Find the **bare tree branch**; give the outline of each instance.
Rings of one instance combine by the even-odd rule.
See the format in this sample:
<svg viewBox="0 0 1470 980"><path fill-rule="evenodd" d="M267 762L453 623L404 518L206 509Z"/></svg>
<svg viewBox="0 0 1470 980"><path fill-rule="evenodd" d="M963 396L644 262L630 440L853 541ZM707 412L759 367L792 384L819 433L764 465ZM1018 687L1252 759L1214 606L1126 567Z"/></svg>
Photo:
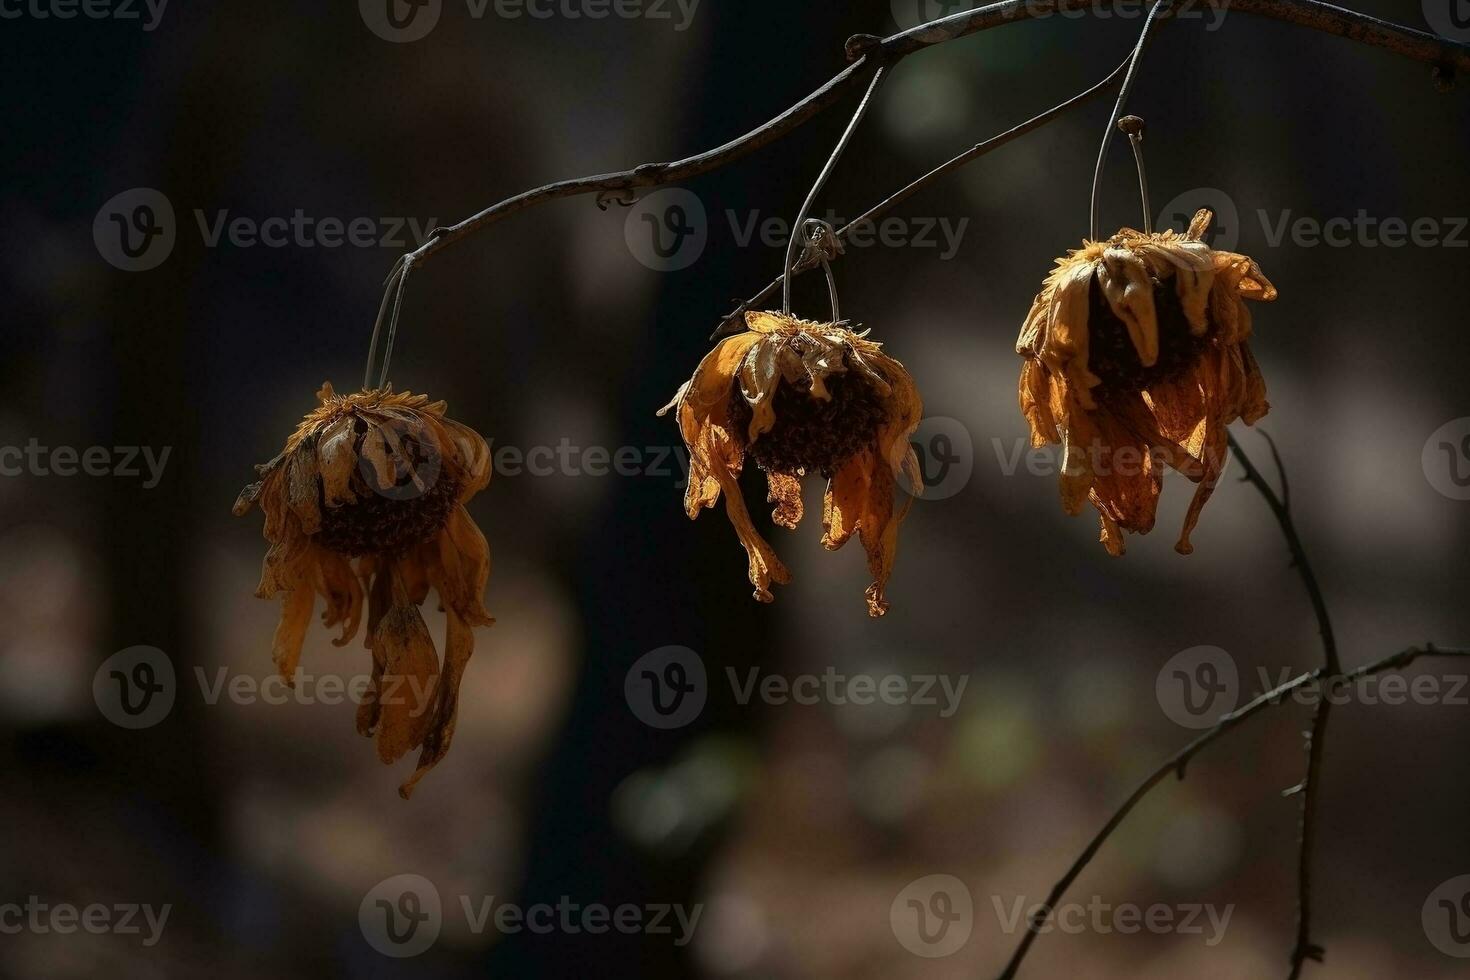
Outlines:
<svg viewBox="0 0 1470 980"><path fill-rule="evenodd" d="M1085 9L1094 0L1007 0L936 20L885 38L862 34L848 40L846 50L853 63L815 91L768 122L716 148L677 161L645 164L624 171L562 180L534 188L497 203L451 226L435 228L427 242L398 260L394 272L416 266L451 245L511 215L551 201L595 193L601 208L613 202L632 204L637 191L682 181L720 168L783 138L841 99L848 89L861 85L870 70L891 65L916 51L998 26L1061 12ZM1470 47L1315 0L1204 0L1212 9L1247 13L1300 25L1376 47L1434 66L1441 80L1450 80L1458 70L1470 70ZM402 275L390 276L386 289L401 291L394 303L401 301ZM387 378L386 357L381 374Z"/></svg>

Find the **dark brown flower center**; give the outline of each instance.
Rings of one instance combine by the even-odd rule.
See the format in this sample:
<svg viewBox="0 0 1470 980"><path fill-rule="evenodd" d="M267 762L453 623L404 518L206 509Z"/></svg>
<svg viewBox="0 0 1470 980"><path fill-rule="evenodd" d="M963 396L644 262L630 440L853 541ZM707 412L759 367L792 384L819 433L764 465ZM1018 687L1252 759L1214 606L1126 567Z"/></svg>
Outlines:
<svg viewBox="0 0 1470 980"><path fill-rule="evenodd" d="M850 457L875 444L877 432L886 417L880 394L854 370L827 375L824 383L831 396L827 401L811 397L807 378L795 384L779 381L773 398L774 426L745 447L763 471L793 474L816 472L829 479ZM753 412L741 393L738 382L732 386L728 413L734 435L745 442Z"/></svg>
<svg viewBox="0 0 1470 980"><path fill-rule="evenodd" d="M410 436L401 437L397 451L389 457L395 468L392 484L384 486L371 465L359 455L359 464L349 483L357 502L332 508L321 505L321 524L314 540L333 551L349 558L371 553L394 557L421 543L433 539L444 526L457 501L459 487L446 468L435 448L422 446ZM359 421L360 433L366 424Z"/></svg>
<svg viewBox="0 0 1470 980"><path fill-rule="evenodd" d="M1159 355L1154 365L1146 367L1142 364L1125 323L1114 314L1095 275L1090 284L1088 368L1101 378L1103 390L1138 392L1151 385L1177 377L1189 369L1207 346L1209 336L1196 337L1191 332L1172 278L1155 283L1154 300L1159 336Z"/></svg>

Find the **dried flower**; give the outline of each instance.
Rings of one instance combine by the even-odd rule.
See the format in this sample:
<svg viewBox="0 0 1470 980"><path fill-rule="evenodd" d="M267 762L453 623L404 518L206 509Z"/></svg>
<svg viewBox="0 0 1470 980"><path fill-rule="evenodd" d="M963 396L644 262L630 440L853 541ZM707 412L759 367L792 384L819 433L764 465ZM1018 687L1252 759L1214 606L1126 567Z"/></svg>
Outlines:
<svg viewBox="0 0 1470 980"><path fill-rule="evenodd" d="M920 397L904 366L843 323L816 323L773 312L748 312L746 331L724 339L708 354L660 415L673 408L691 457L685 508L691 520L725 494L727 513L749 558L748 575L758 601L771 602L770 583L788 583L791 575L753 525L737 481L747 453L766 474L775 524L794 530L803 515L800 477L816 472L828 479L824 503L824 547L836 551L856 532L864 545L873 582L865 592L870 616L883 616L889 605L883 594L895 558L898 528L912 499L895 506L895 477L902 466L916 491L921 485L916 457L908 440L923 415Z"/></svg>
<svg viewBox="0 0 1470 980"><path fill-rule="evenodd" d="M1213 215L1200 209L1185 232L1144 233L1125 228L1105 242L1088 242L1058 261L1035 300L1017 341L1017 351L1025 358L1019 382L1020 406L1030 425L1033 447L1059 442L1064 447L1060 494L1067 513L1076 514L1088 499L1101 514L1101 541L1114 556L1124 553L1123 530L1146 534L1153 526L1164 466L1171 466L1198 483L1176 550L1191 553L1190 535L1226 461L1227 426L1238 417L1251 424L1268 412L1264 380L1248 345L1253 320L1245 300L1273 301L1278 293L1249 256L1211 249L1201 240Z"/></svg>
<svg viewBox="0 0 1470 980"><path fill-rule="evenodd" d="M344 646L355 637L367 603L366 647L372 652L372 686L357 712L357 731L375 739L380 761L391 764L413 749L422 747L416 771L399 789L406 800L416 784L448 751L455 726L460 681L474 648L473 627L493 623L481 602L489 570L488 544L463 505L490 480L490 455L485 441L473 430L444 416L445 403L389 388L340 396L326 383L316 395L322 404L303 419L279 456L257 468L262 479L244 488L233 510L238 517L258 502L265 516L264 536L270 543L256 595L262 598L285 597L272 648L277 669L286 683L294 683L305 633L318 593L325 599L324 624L343 627L334 644ZM448 620L443 669L419 609L432 585Z"/></svg>

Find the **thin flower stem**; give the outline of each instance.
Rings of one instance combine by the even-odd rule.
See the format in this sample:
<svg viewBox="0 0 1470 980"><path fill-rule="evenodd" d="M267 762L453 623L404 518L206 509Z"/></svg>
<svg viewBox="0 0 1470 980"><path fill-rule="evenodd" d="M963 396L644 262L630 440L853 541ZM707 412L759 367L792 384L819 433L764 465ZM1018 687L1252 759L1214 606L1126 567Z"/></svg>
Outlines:
<svg viewBox="0 0 1470 980"><path fill-rule="evenodd" d="M1099 187L1107 156L1114 134L1115 125L1122 118L1127 100L1135 80L1140 61L1150 39L1153 27L1161 10L1170 0L1156 0L1146 17L1137 42L1130 59L1128 69L1111 115L1108 120L1098 154L1094 172L1091 195L1090 226L1090 241L1100 241L1099 208ZM1139 167L1142 175L1142 164L1140 158ZM1145 224L1150 223L1146 214Z"/></svg>
<svg viewBox="0 0 1470 980"><path fill-rule="evenodd" d="M1317 700L1308 739L1308 760L1306 774L1298 789L1302 796L1298 869L1298 919L1296 939L1291 958L1290 980L1300 977L1306 961L1321 962L1325 953L1322 947L1311 940L1311 920L1313 889L1312 861L1316 842L1316 824L1327 732L1332 710L1331 698L1323 697ZM1246 471L1244 479L1256 487L1276 517L1299 575L1307 591L1318 622L1324 654L1323 673L1329 685L1336 683L1341 671L1333 628L1323 595L1294 524L1290 508L1290 490L1286 471L1274 441L1264 433L1280 476L1283 490L1279 496L1247 455L1233 434L1228 434L1229 447Z"/></svg>
<svg viewBox="0 0 1470 980"><path fill-rule="evenodd" d="M926 173L835 231L834 235L840 242L848 239L855 230L869 224L907 200L938 179L987 154L1045 125L1072 109L1120 83L1129 63L1126 58L1105 78L1082 92L1004 132L973 146ZM753 308L782 287L787 277L783 274L728 314L709 339L715 340L744 328L743 317L746 311ZM798 261L791 272L799 276L813 267Z"/></svg>
<svg viewBox="0 0 1470 980"><path fill-rule="evenodd" d="M795 263L798 247L805 239L806 219L816 199L833 172L840 158L850 143L874 96L886 76L887 68L880 66L875 73L860 103L822 170L805 199L791 227L784 265L783 312L789 314L791 309L791 280L790 271Z"/></svg>
<svg viewBox="0 0 1470 980"><path fill-rule="evenodd" d="M1130 142L1138 175L1142 215L1141 231L1149 235L1152 231L1152 213L1142 146L1143 138L1141 126L1142 121L1138 120L1139 128L1128 132ZM1130 117L1119 122L1120 127L1131 119L1137 120L1137 117Z"/></svg>
<svg viewBox="0 0 1470 980"><path fill-rule="evenodd" d="M1071 886L1129 814L1152 790L1171 774L1184 779L1188 763L1206 747L1261 711L1282 704L1289 695L1308 684L1321 681L1326 676L1322 668L1300 675L1256 697L1245 705L1222 716L1213 727L1203 732L1160 765L1142 781L1096 834L1058 882L1052 888L1043 906L1044 914L1030 922L1015 951L998 980L1013 980L1037 936L1039 929ZM1421 647L1412 647L1340 675L1345 688L1362 678L1390 671L1401 671L1422 657L1470 658L1470 648L1443 648L1427 644Z"/></svg>
<svg viewBox="0 0 1470 980"><path fill-rule="evenodd" d="M391 303L396 298L401 298L401 282L408 255L400 257L393 267L385 283L385 290L372 332L363 381L363 390L370 390L373 386L373 369L380 333ZM386 374L386 358L383 373Z"/></svg>

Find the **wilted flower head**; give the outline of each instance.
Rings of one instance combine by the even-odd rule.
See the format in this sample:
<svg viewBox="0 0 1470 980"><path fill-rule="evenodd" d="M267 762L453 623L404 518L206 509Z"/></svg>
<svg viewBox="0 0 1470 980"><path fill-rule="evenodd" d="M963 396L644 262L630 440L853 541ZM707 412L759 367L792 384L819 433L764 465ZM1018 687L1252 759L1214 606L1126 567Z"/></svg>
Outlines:
<svg viewBox="0 0 1470 980"><path fill-rule="evenodd" d="M1025 358L1019 382L1020 406L1030 424L1032 446L1060 443L1064 447L1061 486L1064 509L1075 515L1088 499L1101 514L1102 542L1115 556L1125 551L1121 530L1145 533L1153 527L1165 464L1199 483L1175 549L1187 555L1192 549L1189 538L1224 466L1228 425L1238 418L1252 424L1268 412L1264 380L1247 343L1253 324L1246 300L1271 301L1278 294L1254 261L1243 255L1211 249L1201 240L1213 216L1200 209L1185 232L1144 233L1126 228L1104 242L1088 242L1058 261L1034 303L1018 338L1017 351Z"/></svg>
<svg viewBox="0 0 1470 980"><path fill-rule="evenodd" d="M823 517L825 548L836 551L856 532L862 540L874 580L865 593L870 616L883 616L889 605L883 594L895 558L898 528L911 501L895 506L895 478L901 466L907 469L916 492L920 486L915 455L908 441L923 414L919 393L902 365L844 323L819 323L770 312L747 312L747 330L719 342L659 414L674 409L691 458L685 506L691 520L725 494L727 513L749 558L748 574L758 601L771 602L770 583L788 583L791 575L753 525L737 481L747 453L766 474L775 524L794 530L803 516L800 477L813 472L828 478Z"/></svg>
<svg viewBox="0 0 1470 980"><path fill-rule="evenodd" d="M326 602L322 617L327 627L343 626L335 645L347 645L357 633L367 599L366 645L372 652L372 688L358 709L357 728L365 736L375 736L379 759L391 764L413 749L423 747L415 773L399 788L403 798L447 753L455 726L459 686L474 645L472 627L493 623L481 602L489 570L488 545L463 505L490 480L490 457L486 442L473 430L444 416L445 403L389 388L340 396L326 383L316 395L322 404L305 417L278 456L257 468L262 479L244 488L233 510L241 516L258 503L265 515L264 535L270 543L256 595L265 598L283 595L283 613L274 637L274 660L281 677L292 684L317 594ZM443 669L419 608L433 586L448 620Z"/></svg>

